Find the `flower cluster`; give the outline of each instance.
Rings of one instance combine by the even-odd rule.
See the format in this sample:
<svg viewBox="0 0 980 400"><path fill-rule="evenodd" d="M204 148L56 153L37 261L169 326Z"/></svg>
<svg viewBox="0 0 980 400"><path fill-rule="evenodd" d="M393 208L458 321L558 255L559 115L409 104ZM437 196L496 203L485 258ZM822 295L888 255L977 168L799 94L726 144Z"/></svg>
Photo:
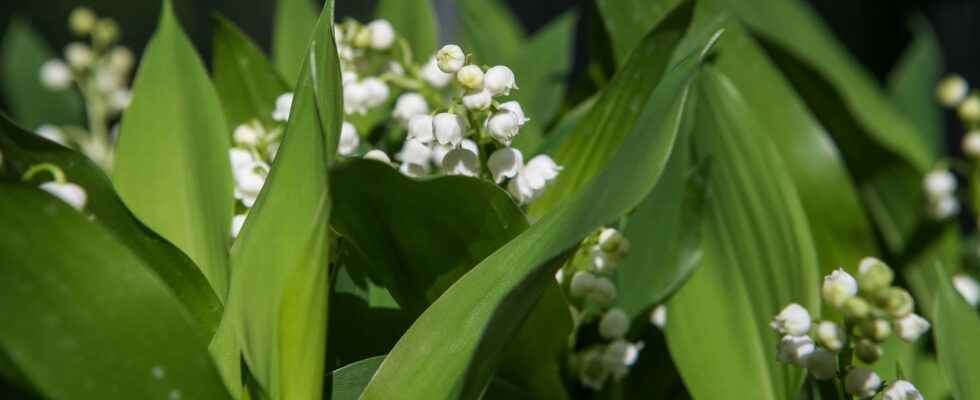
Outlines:
<svg viewBox="0 0 980 400"><path fill-rule="evenodd" d="M591 345L577 352L571 359L571 367L583 385L594 390L600 390L610 378L618 380L626 376L643 348L643 342L630 342L625 338L630 328L630 318L622 309L613 307L617 294L616 286L608 276L629 251L630 243L617 229L603 228L585 239L570 262L557 276L559 280L567 273L573 275L566 288L575 305L576 331L592 322L597 322L597 331L603 342Z"/></svg>
<svg viewBox="0 0 980 400"><path fill-rule="evenodd" d="M43 86L50 90L57 91L67 90L74 84L82 95L85 102L89 121L88 132L78 127L58 127L51 125L43 125L36 130L39 135L66 146L75 146L106 169L111 167L111 141L109 123L129 106L131 94L128 84L134 63L134 57L131 51L125 47L116 44L120 34L118 26L112 19L98 17L89 9L82 7L74 9L69 18L69 26L73 34L82 39L87 39L88 43L80 41L69 43L64 50L64 59L50 59L40 67L39 78Z"/></svg>
<svg viewBox="0 0 980 400"><path fill-rule="evenodd" d="M783 336L778 345L778 356L781 362L794 364L809 371L816 379L823 380L838 377L838 354L847 354L843 361L848 365L851 352L864 363L875 363L884 354L880 344L893 333L904 341L912 342L929 329L930 323L914 312L914 300L906 290L892 285L894 273L886 264L875 258L867 257L859 263L857 279L840 268L825 277L821 290L823 300L843 314L845 319L843 327L832 321L826 320L813 323L809 312L798 304L789 304L771 321L771 327ZM852 368L846 371L845 386L850 394L863 398L872 397L882 386L881 378L866 368ZM886 398L904 399L913 397L887 397L889 393L905 393L911 385L906 382L898 386L900 380L886 390Z"/></svg>

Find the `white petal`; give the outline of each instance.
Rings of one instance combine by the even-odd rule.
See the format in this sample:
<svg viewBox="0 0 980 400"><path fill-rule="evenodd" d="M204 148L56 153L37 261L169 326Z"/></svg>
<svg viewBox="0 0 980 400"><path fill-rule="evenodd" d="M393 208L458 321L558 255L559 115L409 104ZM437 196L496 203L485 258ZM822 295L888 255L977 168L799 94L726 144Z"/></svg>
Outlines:
<svg viewBox="0 0 980 400"><path fill-rule="evenodd" d="M363 158L372 160L379 161L386 163L391 163L390 159L386 153L380 150L374 149L367 152L363 157Z"/></svg>
<svg viewBox="0 0 980 400"><path fill-rule="evenodd" d="M355 127L351 124L345 121L342 125L341 133L338 146L338 153L343 156L350 156L356 151L360 143L360 138Z"/></svg>
<svg viewBox="0 0 980 400"><path fill-rule="evenodd" d="M399 171L403 174L410 177L420 177L424 176L428 174L428 168L419 164L409 163L405 162L399 166Z"/></svg>
<svg viewBox="0 0 980 400"><path fill-rule="evenodd" d="M400 152L394 157L404 163L409 163L421 166L427 166L431 157L432 150L425 144L418 140L410 139L405 141L404 145Z"/></svg>
<svg viewBox="0 0 980 400"><path fill-rule="evenodd" d="M40 184L40 188L58 198L69 205L78 210L84 209L87 201L87 193L83 188L73 183L59 183L51 181Z"/></svg>
<svg viewBox="0 0 980 400"><path fill-rule="evenodd" d="M477 155L470 151L462 148L457 148L447 153L443 159L442 166L445 173L452 175L477 176L479 173L479 159Z"/></svg>
<svg viewBox="0 0 980 400"><path fill-rule="evenodd" d="M434 128L433 117L425 114L415 115L409 119L408 128L408 138L418 140L424 143L428 143L432 141L434 137Z"/></svg>
<svg viewBox="0 0 980 400"><path fill-rule="evenodd" d="M523 155L519 150L509 147L504 147L494 152L487 161L487 165L493 175L495 182L499 184L506 178L514 178L523 166Z"/></svg>
<svg viewBox="0 0 980 400"><path fill-rule="evenodd" d="M463 138L463 121L458 115L449 113L439 113L433 118L434 132L436 140L442 144L449 144L454 146L459 145Z"/></svg>

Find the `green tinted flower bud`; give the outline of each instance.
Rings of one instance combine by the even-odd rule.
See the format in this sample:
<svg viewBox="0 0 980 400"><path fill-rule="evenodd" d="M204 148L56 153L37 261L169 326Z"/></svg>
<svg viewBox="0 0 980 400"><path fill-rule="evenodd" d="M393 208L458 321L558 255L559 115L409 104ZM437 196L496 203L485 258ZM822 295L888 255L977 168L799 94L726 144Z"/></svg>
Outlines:
<svg viewBox="0 0 980 400"><path fill-rule="evenodd" d="M891 333L891 328L888 322L882 319L867 319L860 326L861 333L863 337L879 342L884 341Z"/></svg>
<svg viewBox="0 0 980 400"><path fill-rule="evenodd" d="M847 336L845 332L836 324L830 321L822 321L817 326L814 333L818 343L825 348L833 352L838 352L843 349Z"/></svg>
<svg viewBox="0 0 980 400"><path fill-rule="evenodd" d="M858 281L860 290L869 293L873 293L879 290L884 289L890 286L894 277L893 271L887 265L877 258L867 257L860 262Z"/></svg>
<svg viewBox="0 0 980 400"><path fill-rule="evenodd" d="M114 20L107 18L99 19L93 29L92 34L96 43L100 45L107 45L114 42L119 38L120 32L119 26L117 24Z"/></svg>
<svg viewBox="0 0 980 400"><path fill-rule="evenodd" d="M960 118L965 122L972 123L976 123L980 122L980 95L972 94L963 101L959 106L957 111Z"/></svg>
<svg viewBox="0 0 980 400"><path fill-rule="evenodd" d="M901 318L911 313L914 307L914 301L911 295L904 289L896 287L885 289L881 294L879 300L881 307L893 317L897 318Z"/></svg>
<svg viewBox="0 0 980 400"><path fill-rule="evenodd" d="M359 27L357 30L353 40L353 43L355 47L363 48L368 47L371 43L371 30L364 27Z"/></svg>
<svg viewBox="0 0 980 400"><path fill-rule="evenodd" d="M96 24L97 18L93 11L85 7L78 7L73 9L69 17L69 26L72 32L78 35L84 35L90 33Z"/></svg>
<svg viewBox="0 0 980 400"><path fill-rule="evenodd" d="M878 361L883 354L882 348L877 344L872 341L863 338L862 340L858 341L855 347L855 355L863 362L870 364Z"/></svg>
<svg viewBox="0 0 980 400"><path fill-rule="evenodd" d="M852 297L846 300L845 300L842 306L842 310L846 317L850 319L857 320L865 319L870 313L870 306L867 301L859 297Z"/></svg>

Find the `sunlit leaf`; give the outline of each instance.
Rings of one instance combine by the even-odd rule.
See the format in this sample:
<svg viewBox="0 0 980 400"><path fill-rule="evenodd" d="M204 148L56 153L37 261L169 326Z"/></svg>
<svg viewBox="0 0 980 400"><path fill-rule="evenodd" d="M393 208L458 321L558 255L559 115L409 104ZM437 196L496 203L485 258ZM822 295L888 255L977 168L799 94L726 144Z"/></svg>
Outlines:
<svg viewBox="0 0 980 400"><path fill-rule="evenodd" d="M266 124L272 124L272 115L277 97L290 90L260 49L231 22L223 18L217 17L213 51L213 64L214 84L221 101L229 127L232 129L255 118Z"/></svg>
<svg viewBox="0 0 980 400"><path fill-rule="evenodd" d="M639 44L641 39L655 26L685 0L650 1L646 0L598 0L597 4L607 31L612 39L615 58L618 64L625 64L631 51Z"/></svg>
<svg viewBox="0 0 980 400"><path fill-rule="evenodd" d="M276 8L273 27L272 49L274 62L277 68L289 85L293 85L297 82L303 67L302 63L306 58L306 50L314 32L314 27L317 20L317 12L310 0L276 0Z"/></svg>

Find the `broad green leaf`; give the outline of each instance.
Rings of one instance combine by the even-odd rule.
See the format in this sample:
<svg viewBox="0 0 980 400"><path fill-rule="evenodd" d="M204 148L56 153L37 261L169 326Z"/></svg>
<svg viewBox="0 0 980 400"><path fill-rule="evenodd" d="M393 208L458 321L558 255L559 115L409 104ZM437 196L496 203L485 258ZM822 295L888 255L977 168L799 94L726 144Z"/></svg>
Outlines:
<svg viewBox="0 0 980 400"><path fill-rule="evenodd" d="M32 130L44 124L84 126L83 104L80 96L74 87L61 91L53 91L45 87L40 80L40 70L45 61L60 58L48 45L24 20L14 19L10 24L3 40L0 58L1 85L11 114L17 122Z"/></svg>
<svg viewBox="0 0 980 400"><path fill-rule="evenodd" d="M891 72L888 78L888 87L892 100L901 112L908 116L909 120L916 125L916 132L921 136L931 160L935 160L944 150L944 133L942 112L934 96L935 88L942 72L942 55L936 34L924 18L917 18L912 25L914 37Z"/></svg>
<svg viewBox="0 0 980 400"><path fill-rule="evenodd" d="M380 365L386 356L383 355L365 359L355 362L333 371L326 379L326 385L330 394L327 399L332 400L357 400Z"/></svg>
<svg viewBox="0 0 980 400"><path fill-rule="evenodd" d="M935 304L935 314L932 327L935 341L940 369L947 382L952 389L953 397L958 400L976 399L980 397L980 365L976 364L980 357L980 349L977 345L977 340L980 336L980 314L966 302L952 286L951 276L938 264L934 264L933 273L938 282Z"/></svg>
<svg viewBox="0 0 980 400"><path fill-rule="evenodd" d="M638 204L649 192L658 179L671 152L676 135L688 127L688 88L700 61L691 59L672 71L645 104L640 121L608 168L583 191L488 257L456 282L420 316L387 357L365 390L362 399L418 398L435 399L476 398L489 382L501 356L500 351L504 348L524 317L549 285L555 284L553 274L583 237L601 225L610 222Z"/></svg>
<svg viewBox="0 0 980 400"><path fill-rule="evenodd" d="M664 18L686 0L651 1L647 0L598 0L597 4L604 23L613 43L614 56L618 64L625 64L630 53L640 42L645 35Z"/></svg>
<svg viewBox="0 0 980 400"><path fill-rule="evenodd" d="M272 44L273 59L278 70L290 86L297 83L306 55L307 47L312 37L317 19L317 12L310 0L277 0L273 29Z"/></svg>
<svg viewBox="0 0 980 400"><path fill-rule="evenodd" d="M691 278L669 301L667 336L671 353L692 397L700 399L729 399L735 392L741 397L755 399L792 399L798 392L804 376L801 369L777 362L776 349L779 338L768 326L770 319L789 303L797 302L817 315L820 307L817 256L802 204L776 148L765 135L765 127L728 77L711 66L702 75L694 142L697 151L712 160L708 214L705 230L703 260Z"/></svg>
<svg viewBox="0 0 980 400"><path fill-rule="evenodd" d="M488 181L456 176L450 176L421 181L407 178L390 166L369 160L354 160L331 171L331 185L335 198L334 227L359 255L368 274L388 289L401 306L414 318L420 314L458 279L493 252L528 228L526 218L507 193ZM556 361L564 348L564 341L571 329L572 322L557 285L552 285L523 326L515 341L505 351L504 362L510 381L541 397L553 397L555 390L563 391ZM396 198L388 193L400 193Z"/></svg>
<svg viewBox="0 0 980 400"><path fill-rule="evenodd" d="M221 101L228 125L231 129L256 118L265 124L273 123L271 116L275 108L275 102L278 96L290 90L260 49L231 22L218 16L216 23L213 51L213 64L214 84Z"/></svg>
<svg viewBox="0 0 980 400"><path fill-rule="evenodd" d="M156 274L169 288L194 318L201 335L209 337L214 333L222 313L222 304L197 266L177 248L141 224L125 206L113 189L111 182L101 169L86 157L69 149L53 143L20 128L4 117L0 115L0 151L3 155L3 166L0 170L0 180L19 181L25 172L34 165L45 163L53 164L62 169L68 180L86 189L88 200L86 210L122 245L126 247ZM51 179L45 175L34 178L35 183Z"/></svg>
<svg viewBox="0 0 980 400"><path fill-rule="evenodd" d="M564 200L581 190L610 160L638 119L642 111L640 106L650 95L666 70L672 55L690 24L693 8L690 2L674 12L644 38L640 45L635 49L626 65L618 72L611 83L604 89L586 117L551 156L564 168L554 184L530 207L529 213L534 217L540 217Z"/></svg>
<svg viewBox="0 0 980 400"><path fill-rule="evenodd" d="M207 338L195 326L196 322L174 294L143 259L121 243L103 226L55 198L37 189L18 184L2 183L0 187L0 225L7 227L0 235L0 308L5 320L0 327L0 346L44 397L54 399L109 399L164 398L226 399L228 395L207 353Z"/></svg>
<svg viewBox="0 0 980 400"><path fill-rule="evenodd" d="M414 62L425 64L438 48L439 35L436 14L432 4L432 0L381 0L376 11L377 17L388 20L394 27L399 36L405 39L412 49Z"/></svg>
<svg viewBox="0 0 980 400"><path fill-rule="evenodd" d="M501 0L458 0L456 3L463 35L464 52L475 55L477 64L488 64L492 65L512 60L524 42L526 34L515 17Z"/></svg>
<svg viewBox="0 0 980 400"><path fill-rule="evenodd" d="M261 390L269 399L320 399L323 382L327 332L328 267L331 237L329 231L331 204L327 170L335 158L342 115L339 63L333 37L333 3L328 1L318 20L296 89L292 110L280 149L261 193L231 251L231 256L235 271L228 303L245 361Z"/></svg>
<svg viewBox="0 0 980 400"><path fill-rule="evenodd" d="M234 201L228 152L230 139L219 101L205 68L189 40L182 31L168 1L164 4L158 29L144 53L134 86L132 103L124 115L113 168L113 181L124 203L141 221L185 252L202 271L220 298L227 296L229 274L227 250Z"/></svg>

